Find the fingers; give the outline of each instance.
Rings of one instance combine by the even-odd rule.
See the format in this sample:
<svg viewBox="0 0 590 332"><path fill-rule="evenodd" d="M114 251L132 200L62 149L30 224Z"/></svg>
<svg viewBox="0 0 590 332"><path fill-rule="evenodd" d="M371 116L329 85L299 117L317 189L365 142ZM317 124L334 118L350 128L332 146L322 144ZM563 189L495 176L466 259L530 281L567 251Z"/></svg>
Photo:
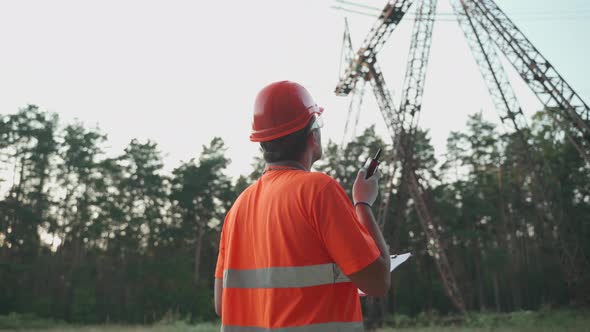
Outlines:
<svg viewBox="0 0 590 332"><path fill-rule="evenodd" d="M367 171L372 159L368 158L363 165L359 170L356 178L360 178L365 179L365 178ZM378 167L376 167L373 174L368 178L365 180L373 180L371 179L379 180L381 176L380 172Z"/></svg>
<svg viewBox="0 0 590 332"><path fill-rule="evenodd" d="M381 176L378 168L376 168L372 176L367 179L373 181L377 182L380 178Z"/></svg>
<svg viewBox="0 0 590 332"><path fill-rule="evenodd" d="M361 168L358 173L357 176L357 178L364 178L364 177L366 174L366 170L365 168Z"/></svg>

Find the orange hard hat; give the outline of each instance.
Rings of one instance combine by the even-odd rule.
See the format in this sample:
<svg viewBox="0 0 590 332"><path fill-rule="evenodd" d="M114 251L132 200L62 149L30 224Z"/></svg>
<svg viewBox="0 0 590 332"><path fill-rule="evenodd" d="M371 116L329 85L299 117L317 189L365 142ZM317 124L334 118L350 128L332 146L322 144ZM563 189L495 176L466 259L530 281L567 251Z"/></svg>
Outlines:
<svg viewBox="0 0 590 332"><path fill-rule="evenodd" d="M319 115L323 112L323 108L319 107L309 93L304 87L297 83L289 81L282 81L272 83L263 88L257 95L255 103L250 140L254 142L264 142L288 135L304 128L315 114Z"/></svg>

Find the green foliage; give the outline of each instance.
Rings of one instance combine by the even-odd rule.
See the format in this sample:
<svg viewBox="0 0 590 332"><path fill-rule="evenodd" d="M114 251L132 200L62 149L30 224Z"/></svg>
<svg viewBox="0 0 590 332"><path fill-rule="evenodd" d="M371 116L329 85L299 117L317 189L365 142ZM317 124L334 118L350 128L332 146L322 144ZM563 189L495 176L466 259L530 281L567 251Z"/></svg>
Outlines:
<svg viewBox="0 0 590 332"><path fill-rule="evenodd" d="M220 330L220 326L212 323L201 323L194 325L185 320L178 320L176 321L168 322L157 324L153 329L149 329L149 331L158 331L183 332L216 332Z"/></svg>
<svg viewBox="0 0 590 332"><path fill-rule="evenodd" d="M405 328L413 326L415 326L415 322L412 318L408 316L403 314L398 314L400 315L393 315L387 316L389 317L384 320L385 325L390 326L396 328Z"/></svg>
<svg viewBox="0 0 590 332"><path fill-rule="evenodd" d="M155 141L132 139L122 153L110 157L105 154L106 135L96 128L88 128L80 123L61 125L57 116L30 105L13 114L0 116L0 258L0 303L1 325L11 329L28 324L34 328L58 323L38 317L50 317L72 323L104 323L158 324L145 329L199 330L216 329L215 325L190 325L219 319L213 311L212 289L220 232L227 211L239 193L260 177L265 161L255 157L251 171L234 180L225 173L230 162L223 139L214 138L202 147L201 153L165 173L161 151ZM563 326L572 321L588 323L575 313L550 309L565 306L589 307L590 301L590 226L590 170L547 109L534 117L530 131L502 134L479 114L470 115L465 132L451 132L447 142L447 154L438 161L427 131L418 129L413 136L403 134L400 140L412 143L411 160L392 162L395 155L389 139L379 137L372 126L344 147L328 141L323 158L313 167L332 176L350 193L357 171L380 147L382 151L380 200L391 193L387 208L374 211L384 219L384 236L394 252L412 251L413 257L394 273L385 322L397 328L429 329L433 326L459 325L467 329L536 329L542 326ZM457 317L440 277L406 181L408 172L415 172L424 192L424 201L434 219L468 309L474 313L465 319ZM106 330L128 329L109 324ZM10 312L34 313L19 316ZM537 161L533 170L529 160Z"/></svg>
<svg viewBox="0 0 590 332"><path fill-rule="evenodd" d="M544 307L537 311L533 311L525 310L502 314L488 312L486 313L476 313L470 314L464 326L486 328L495 328L506 327L517 328L525 330L533 330L536 328L552 328L557 329L584 325L590 328L590 321L587 310L547 309L550 307Z"/></svg>
<svg viewBox="0 0 590 332"><path fill-rule="evenodd" d="M572 310L562 309L556 310L549 307L544 307L538 311L519 311L508 313L482 312L471 312L466 317L451 315L442 317L435 312L425 312L413 317L402 315L391 315L384 321L387 327L409 331L467 331L582 331L590 328L589 310ZM387 328L381 331L390 331Z"/></svg>
<svg viewBox="0 0 590 332"><path fill-rule="evenodd" d="M410 332L427 331L534 331L586 331L590 326L590 317L588 310L564 310L542 309L536 312L524 311L506 314L490 313L472 313L465 319L458 316L450 316L444 317L434 313L428 313L414 317L402 315L395 315L386 320L387 327L378 331L384 332L393 330L389 328ZM169 310L161 320L152 325L138 326L112 325L79 326L67 324L48 319L42 319L30 314L11 314L4 316L0 316L0 329L6 330L33 331L106 331L129 332L133 331L160 332L207 332L219 331L219 323L202 323L192 324L189 317L183 318Z"/></svg>
<svg viewBox="0 0 590 332"><path fill-rule="evenodd" d="M97 322L96 311L96 298L91 288L87 287L80 287L75 289L74 293L74 297L72 305L72 320L79 322Z"/></svg>
<svg viewBox="0 0 590 332"><path fill-rule="evenodd" d="M0 316L0 330L11 329L19 330L32 329L46 329L53 328L64 325L66 323L59 321L53 319L41 318L34 314L28 313L16 313L12 312L7 315Z"/></svg>

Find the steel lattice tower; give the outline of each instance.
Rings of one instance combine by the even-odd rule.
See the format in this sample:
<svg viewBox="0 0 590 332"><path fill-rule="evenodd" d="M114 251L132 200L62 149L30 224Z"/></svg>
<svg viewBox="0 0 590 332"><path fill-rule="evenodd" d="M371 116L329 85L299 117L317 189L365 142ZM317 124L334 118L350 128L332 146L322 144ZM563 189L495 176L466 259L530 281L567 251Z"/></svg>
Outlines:
<svg viewBox="0 0 590 332"><path fill-rule="evenodd" d="M466 313L464 301L438 232L439 226L435 223L424 198L424 191L416 175L413 163L413 138L417 125L417 116L420 112L436 10L437 0L389 0L358 50L354 53L347 26L344 41L347 67L343 70L335 91L337 95L358 95L367 81L371 85L382 115L392 139L394 148L393 165L400 163L409 169L404 175L431 253L434 257L438 271L450 300L460 312ZM450 0L451 4L494 103L503 122L509 120L525 148L527 163L539 185L533 189L538 214L541 218L554 219L545 195L547 185L542 175L543 161L535 159L527 140L527 123L498 55L498 51L502 53L539 99L559 125L563 126L568 138L586 161L590 164L590 108L497 5L493 0ZM377 63L377 54L415 1L416 12L400 105L396 106L387 88L382 72ZM395 172L394 168L381 204L378 218L381 228L385 221ZM571 257L564 245L564 256Z"/></svg>

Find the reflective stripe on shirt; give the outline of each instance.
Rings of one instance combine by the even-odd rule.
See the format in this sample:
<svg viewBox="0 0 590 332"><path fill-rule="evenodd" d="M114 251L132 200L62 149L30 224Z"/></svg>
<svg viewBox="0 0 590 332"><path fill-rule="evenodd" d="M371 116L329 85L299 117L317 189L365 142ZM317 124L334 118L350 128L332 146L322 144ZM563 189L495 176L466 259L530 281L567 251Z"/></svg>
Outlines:
<svg viewBox="0 0 590 332"><path fill-rule="evenodd" d="M313 324L301 326L274 328L268 328L249 326L242 326L222 325L221 332L360 332L364 331L362 322L332 322L328 323Z"/></svg>
<svg viewBox="0 0 590 332"><path fill-rule="evenodd" d="M324 264L303 266L283 267L276 267L242 270L230 269L224 270L223 288L292 288L316 286L330 284L345 282L350 282L349 278L343 274L336 264L330 263Z"/></svg>

